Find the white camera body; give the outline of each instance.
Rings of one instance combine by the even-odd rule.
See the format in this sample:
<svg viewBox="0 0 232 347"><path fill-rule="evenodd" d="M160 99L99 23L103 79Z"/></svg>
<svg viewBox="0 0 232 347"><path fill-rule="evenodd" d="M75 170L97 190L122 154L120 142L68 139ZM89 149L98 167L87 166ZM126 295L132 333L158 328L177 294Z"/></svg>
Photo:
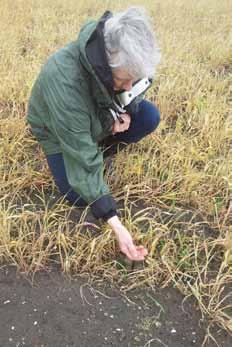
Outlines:
<svg viewBox="0 0 232 347"><path fill-rule="evenodd" d="M116 97L118 100L121 106L124 107L128 106L135 98L144 92L150 87L152 83L151 79L147 78L142 78L144 79L139 80L136 84L135 83L130 91L125 91L116 95Z"/></svg>
<svg viewBox="0 0 232 347"><path fill-rule="evenodd" d="M125 107L126 107L138 96L143 93L150 87L152 83L152 79L151 79L147 77L140 80L136 83L133 86L130 91L124 91L120 93L117 94L115 98L116 100L114 103L116 110L110 109L110 111L115 121L116 120L123 121L120 116L120 114L126 113Z"/></svg>

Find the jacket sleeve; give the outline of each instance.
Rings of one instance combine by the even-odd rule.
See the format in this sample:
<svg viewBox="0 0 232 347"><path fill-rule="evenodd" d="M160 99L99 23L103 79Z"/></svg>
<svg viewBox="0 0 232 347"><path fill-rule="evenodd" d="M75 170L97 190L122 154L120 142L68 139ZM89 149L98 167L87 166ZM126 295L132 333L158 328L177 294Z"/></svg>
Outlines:
<svg viewBox="0 0 232 347"><path fill-rule="evenodd" d="M62 151L68 181L71 187L90 205L93 215L97 218L108 219L116 214L116 204L109 192L109 188L104 181L103 174L103 155L96 142L93 141L91 134L91 122L87 107L80 94L80 85L76 86L72 81L60 76L60 73L56 74L52 73L44 73L42 83L43 96L48 107L51 119L52 131L59 141Z"/></svg>

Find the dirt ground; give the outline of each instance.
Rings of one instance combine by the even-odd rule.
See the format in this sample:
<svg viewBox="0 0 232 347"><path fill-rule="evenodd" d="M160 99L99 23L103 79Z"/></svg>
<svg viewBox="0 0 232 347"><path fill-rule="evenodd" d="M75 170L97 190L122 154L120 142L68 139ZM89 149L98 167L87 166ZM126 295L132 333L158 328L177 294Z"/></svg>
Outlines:
<svg viewBox="0 0 232 347"><path fill-rule="evenodd" d="M176 289L172 288L152 290L147 288L134 290L129 293L127 298L120 291L109 284L103 285L99 283L90 286L87 279L80 278L70 280L57 271L49 273L40 273L35 275L32 285L30 280L16 271L13 267L1 267L0 272L0 347L16 346L45 347L81 347L120 346L124 347L138 346L151 347L155 346L182 347L188 347L193 346L200 347L204 338L204 329L200 313L191 299L183 303L183 297ZM220 346L227 347L232 345L232 338L217 328L217 337L220 341ZM206 345L212 347L215 344L211 343Z"/></svg>

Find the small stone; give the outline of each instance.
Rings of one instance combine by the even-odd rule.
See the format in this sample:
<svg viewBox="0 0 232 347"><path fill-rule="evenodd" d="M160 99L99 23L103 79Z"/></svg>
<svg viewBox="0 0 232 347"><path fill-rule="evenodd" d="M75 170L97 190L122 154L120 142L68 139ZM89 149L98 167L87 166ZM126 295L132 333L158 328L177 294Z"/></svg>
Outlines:
<svg viewBox="0 0 232 347"><path fill-rule="evenodd" d="M191 341L194 343L196 343L196 340Z"/></svg>
<svg viewBox="0 0 232 347"><path fill-rule="evenodd" d="M104 312L104 316L108 316L108 313L106 312Z"/></svg>
<svg viewBox="0 0 232 347"><path fill-rule="evenodd" d="M109 339L106 337L103 338L107 341Z"/></svg>
<svg viewBox="0 0 232 347"><path fill-rule="evenodd" d="M196 335L196 331L195 333L193 330L192 335Z"/></svg>
<svg viewBox="0 0 232 347"><path fill-rule="evenodd" d="M5 302L4 300L4 305L7 304L11 302L10 300L6 300Z"/></svg>
<svg viewBox="0 0 232 347"><path fill-rule="evenodd" d="M171 333L176 333L176 329L174 328L172 328Z"/></svg>
<svg viewBox="0 0 232 347"><path fill-rule="evenodd" d="M9 338L9 342L12 342L14 340L11 338Z"/></svg>
<svg viewBox="0 0 232 347"><path fill-rule="evenodd" d="M36 321L34 321L34 325L37 325L39 323Z"/></svg>
<svg viewBox="0 0 232 347"><path fill-rule="evenodd" d="M37 312L37 309L35 308L32 310L35 312Z"/></svg>
<svg viewBox="0 0 232 347"><path fill-rule="evenodd" d="M22 305L24 305L26 302L27 301L22 301Z"/></svg>
<svg viewBox="0 0 232 347"><path fill-rule="evenodd" d="M11 330L15 330L15 327L13 326L12 325Z"/></svg>
<svg viewBox="0 0 232 347"><path fill-rule="evenodd" d="M116 331L121 331L123 329L119 328L116 328Z"/></svg>
<svg viewBox="0 0 232 347"><path fill-rule="evenodd" d="M110 319L111 317L113 320L114 316L115 315L110 315Z"/></svg>

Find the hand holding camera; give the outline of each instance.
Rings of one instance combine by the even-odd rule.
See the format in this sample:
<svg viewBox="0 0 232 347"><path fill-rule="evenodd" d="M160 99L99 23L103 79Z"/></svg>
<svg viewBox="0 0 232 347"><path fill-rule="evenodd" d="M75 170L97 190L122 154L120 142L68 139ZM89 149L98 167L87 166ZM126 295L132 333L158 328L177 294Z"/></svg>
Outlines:
<svg viewBox="0 0 232 347"><path fill-rule="evenodd" d="M124 113L120 115L120 120L119 118L115 120L115 121L112 128L112 134L114 135L119 132L123 132L127 130L128 130L129 126L130 126L131 118L129 114L125 113ZM122 120L122 122L119 121Z"/></svg>

